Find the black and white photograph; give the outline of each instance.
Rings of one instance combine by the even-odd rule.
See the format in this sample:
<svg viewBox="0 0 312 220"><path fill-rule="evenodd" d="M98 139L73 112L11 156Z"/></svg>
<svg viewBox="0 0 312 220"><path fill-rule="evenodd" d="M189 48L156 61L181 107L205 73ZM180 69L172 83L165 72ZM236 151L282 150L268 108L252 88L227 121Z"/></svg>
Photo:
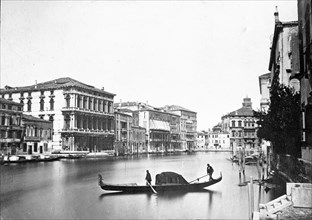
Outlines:
<svg viewBox="0 0 312 220"><path fill-rule="evenodd" d="M55 220L98 219L154 219L265 220L312 219L312 0L75 0L1 0L0 44L0 220L21 219Z"/></svg>

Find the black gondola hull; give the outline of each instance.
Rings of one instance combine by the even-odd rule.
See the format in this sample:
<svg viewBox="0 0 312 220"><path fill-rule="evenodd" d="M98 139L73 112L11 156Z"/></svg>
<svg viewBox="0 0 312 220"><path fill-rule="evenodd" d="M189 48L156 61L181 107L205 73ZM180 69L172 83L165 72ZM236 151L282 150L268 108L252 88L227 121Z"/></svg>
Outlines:
<svg viewBox="0 0 312 220"><path fill-rule="evenodd" d="M196 183L184 184L172 184L156 185L152 185L152 186L156 192L175 191L198 191L203 189L206 187L210 186L219 182L222 180L222 176L218 177L220 178L215 179L205 182ZM151 193L153 192L150 186L148 185L135 185L119 184L113 185L115 184L107 184L105 183L101 180L99 180L99 184L102 189L108 191L116 191L128 193L137 193L146 192Z"/></svg>

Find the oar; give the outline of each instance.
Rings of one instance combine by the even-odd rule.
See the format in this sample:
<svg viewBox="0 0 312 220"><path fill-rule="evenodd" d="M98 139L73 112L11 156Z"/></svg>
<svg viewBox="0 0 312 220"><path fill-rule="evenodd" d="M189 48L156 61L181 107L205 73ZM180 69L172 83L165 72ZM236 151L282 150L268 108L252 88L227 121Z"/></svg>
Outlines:
<svg viewBox="0 0 312 220"><path fill-rule="evenodd" d="M156 190L153 188L151 184L147 181L148 184L151 188L154 193L157 194Z"/></svg>
<svg viewBox="0 0 312 220"><path fill-rule="evenodd" d="M191 183L197 180L198 181L200 181L198 180L202 178L207 176L209 175L205 175L203 176L198 178L194 180L189 182L190 183Z"/></svg>

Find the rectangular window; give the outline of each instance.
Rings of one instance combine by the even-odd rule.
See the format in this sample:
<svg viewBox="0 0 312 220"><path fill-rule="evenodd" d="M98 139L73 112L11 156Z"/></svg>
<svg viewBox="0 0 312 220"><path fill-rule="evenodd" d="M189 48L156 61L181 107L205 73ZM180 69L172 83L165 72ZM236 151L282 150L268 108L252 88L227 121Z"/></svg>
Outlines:
<svg viewBox="0 0 312 220"><path fill-rule="evenodd" d="M34 143L34 152L37 152L38 150L38 143Z"/></svg>

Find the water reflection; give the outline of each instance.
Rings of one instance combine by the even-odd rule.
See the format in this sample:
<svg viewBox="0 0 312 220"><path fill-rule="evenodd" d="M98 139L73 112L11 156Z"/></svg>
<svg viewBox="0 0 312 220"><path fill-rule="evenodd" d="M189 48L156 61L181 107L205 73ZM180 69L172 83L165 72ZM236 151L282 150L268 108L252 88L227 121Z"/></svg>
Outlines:
<svg viewBox="0 0 312 220"><path fill-rule="evenodd" d="M225 159L230 156L225 153L197 153L199 154L164 155L160 156L152 155L144 155L121 158L101 159L60 160L48 163L28 164L21 164L1 166L0 179L0 190L1 214L0 219L116 219L243 219L248 219L248 198L247 187L238 187L239 180L238 175L238 167ZM222 181L203 190L192 192L174 191L168 192L129 194L104 191L98 186L98 174L101 174L107 183L136 183L140 185L145 184L145 172L148 168L152 175L153 181L155 181L155 174L167 171L172 171L183 175L185 179L190 181L205 174L207 161L214 166L216 178L222 170ZM255 184L255 198L259 203L264 203L279 195L279 191L271 190L267 193ZM249 165L246 169L246 176L257 176L257 171L255 167Z"/></svg>

